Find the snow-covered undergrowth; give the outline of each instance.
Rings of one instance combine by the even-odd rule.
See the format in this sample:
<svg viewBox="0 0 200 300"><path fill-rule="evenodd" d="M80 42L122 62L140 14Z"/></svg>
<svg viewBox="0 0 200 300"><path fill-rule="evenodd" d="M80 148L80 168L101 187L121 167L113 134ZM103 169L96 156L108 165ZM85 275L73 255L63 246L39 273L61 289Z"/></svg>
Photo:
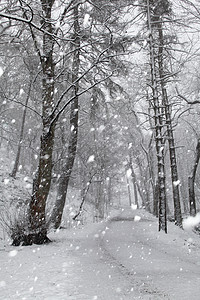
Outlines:
<svg viewBox="0 0 200 300"><path fill-rule="evenodd" d="M194 227L199 227L200 223L200 213L197 213L196 216L192 217L193 216L190 216L183 220L183 228L188 231L194 230L196 228Z"/></svg>
<svg viewBox="0 0 200 300"><path fill-rule="evenodd" d="M12 178L10 175L13 165L14 161L9 157L5 151L5 149L1 149L0 168L0 238L6 238L13 233L13 230L19 230L22 226L23 228L26 217L26 211L28 200L29 202L32 187L32 183L30 178L22 174L18 173L16 179Z"/></svg>
<svg viewBox="0 0 200 300"><path fill-rule="evenodd" d="M27 214L28 204L31 198L32 188L32 178L25 173L22 172L21 167L15 179L10 176L14 163L14 156L9 156L7 149L0 149L0 239L10 239L11 235L19 232L24 233L28 232L27 223L28 225ZM82 200L81 195L81 191L76 187L69 187L66 200L66 204L64 209L61 227L66 228L80 227L84 224L93 223L95 214L94 203L94 199L88 199L91 201L85 201L82 211L75 222L73 218L79 211L80 205ZM47 222L48 222L56 197L56 189L54 184L49 195L46 208ZM49 228L50 232L51 228Z"/></svg>

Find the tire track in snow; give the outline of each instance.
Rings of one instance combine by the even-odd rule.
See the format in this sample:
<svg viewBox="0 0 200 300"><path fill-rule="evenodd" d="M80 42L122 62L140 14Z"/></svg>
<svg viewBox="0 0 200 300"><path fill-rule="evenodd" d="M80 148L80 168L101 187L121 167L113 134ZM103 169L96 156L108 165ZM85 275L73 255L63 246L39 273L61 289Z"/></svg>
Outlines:
<svg viewBox="0 0 200 300"><path fill-rule="evenodd" d="M199 243L195 236L193 237L197 244L189 255L187 247L184 242L191 236L181 230L172 224L169 224L169 235L157 231L157 219L142 211L133 212L133 210L129 210L111 220L108 224L109 229L104 236L102 245L106 250L108 254L123 265L123 270L131 274L138 283L138 287L140 292L144 293L143 299L162 299L178 300L199 299L200 287L200 273L198 265L199 251ZM138 213L141 217L139 222L134 222L134 215ZM144 298L146 293L148 296ZM157 292L159 296L155 296ZM151 297L151 292L154 295Z"/></svg>
<svg viewBox="0 0 200 300"><path fill-rule="evenodd" d="M81 237L78 232L76 237L70 240L73 244L73 248L77 250L72 254L75 258L76 264L76 269L78 265L78 268L81 275L81 280L80 285L83 287L79 289L81 293L88 293L88 300L91 299L93 294L94 299L103 300L107 299L112 300L135 300L144 299L139 296L141 295L135 288L125 274L121 272L121 268L119 268L118 264L106 253L104 248L101 247L101 240L102 242L101 234L105 226L103 225L99 230L91 233L85 237ZM86 292L85 286L87 286L87 290Z"/></svg>
<svg viewBox="0 0 200 300"><path fill-rule="evenodd" d="M111 255L111 252L106 245L109 240L106 241L106 240L105 236L102 236L99 243L102 251L104 252L104 259L106 258L107 262L110 264L115 266L115 268L119 270L119 271L126 279L132 287L133 289L137 291L140 295L137 299L148 300L162 300L160 299L170 300L169 295L165 294L165 292L161 290L154 286L151 282L144 278L144 273L140 276L129 269L118 259L114 256L114 248ZM132 216L131 218L127 217L124 218L120 216L118 216L109 220L108 226L112 226L116 222L127 222L134 221L134 219ZM144 220L147 221L149 220ZM137 278L140 277L142 278Z"/></svg>

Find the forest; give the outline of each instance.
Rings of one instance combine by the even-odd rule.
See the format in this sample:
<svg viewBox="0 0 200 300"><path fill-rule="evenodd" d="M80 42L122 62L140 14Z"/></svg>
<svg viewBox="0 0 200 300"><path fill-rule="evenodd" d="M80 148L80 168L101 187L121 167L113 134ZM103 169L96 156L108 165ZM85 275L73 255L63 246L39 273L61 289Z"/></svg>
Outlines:
<svg viewBox="0 0 200 300"><path fill-rule="evenodd" d="M5 0L0 2L0 149L1 156L0 173L0 225L10 236L14 246L49 243L49 230L70 226L70 222L85 222L89 218L94 222L100 221L107 216L111 208L125 204L138 208L144 208L150 213L158 217L158 230L168 233L167 223L172 222L182 229L182 219L188 215L195 216L200 208L200 176L198 170L200 154L200 134L199 130L200 90L199 60L200 54L200 3L196 0L49 0Z"/></svg>

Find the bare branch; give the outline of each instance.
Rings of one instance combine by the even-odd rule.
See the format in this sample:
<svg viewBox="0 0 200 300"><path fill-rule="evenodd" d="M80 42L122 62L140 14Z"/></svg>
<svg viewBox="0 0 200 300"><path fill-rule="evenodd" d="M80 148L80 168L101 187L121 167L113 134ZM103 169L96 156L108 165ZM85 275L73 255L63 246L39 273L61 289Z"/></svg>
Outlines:
<svg viewBox="0 0 200 300"><path fill-rule="evenodd" d="M176 86L176 91L178 96L189 104L193 105L194 104L200 104L200 100L189 101L186 97L180 94L177 87Z"/></svg>
<svg viewBox="0 0 200 300"><path fill-rule="evenodd" d="M96 60L91 67L86 70L78 79L73 82L72 83L62 94L57 102L57 104L56 104L52 113L52 117L54 115L60 104L65 95L67 94L76 83L80 82L80 80L92 70L97 64L101 62L100 59L104 53L108 51L109 48L104 49L102 52L101 52Z"/></svg>
<svg viewBox="0 0 200 300"><path fill-rule="evenodd" d="M56 39L61 39L65 41L71 42L73 40L71 39L67 39L62 37L62 38L58 36L55 34L49 32L43 29L42 26L39 26L32 22L32 17L28 19L16 16L15 16L8 14L0 12L0 17L6 18L6 19L18 21L23 23L27 24L32 27L43 33L48 35Z"/></svg>
<svg viewBox="0 0 200 300"><path fill-rule="evenodd" d="M51 125L49 126L53 126L57 121L60 115L66 108L75 98L75 97L79 97L83 94L87 92L97 85L111 77L114 73L114 71L111 71L113 72L106 77L96 82L92 85L85 89L81 92L78 94L74 96L63 105L63 106L56 115L51 122Z"/></svg>

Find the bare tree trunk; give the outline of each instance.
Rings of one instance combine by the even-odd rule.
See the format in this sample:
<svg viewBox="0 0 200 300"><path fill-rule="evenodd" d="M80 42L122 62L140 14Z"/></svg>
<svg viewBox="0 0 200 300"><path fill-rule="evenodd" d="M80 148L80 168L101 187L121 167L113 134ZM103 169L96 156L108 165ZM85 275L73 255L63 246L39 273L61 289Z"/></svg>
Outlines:
<svg viewBox="0 0 200 300"><path fill-rule="evenodd" d="M47 33L51 34L53 30L51 20L51 14L53 3L55 1L49 0L47 1L41 0L43 15L43 29L47 32L43 34L43 55L40 54L43 74L42 85L43 90L42 93L42 103L43 129L41 139L39 162L38 168L33 183L33 188L29 211L30 229L30 243L37 243L41 244L50 241L47 237L46 217L45 214L46 203L51 183L52 167L53 167L52 158L54 142L55 124L52 124L52 117L51 113L54 107L54 69L53 52L54 42L53 37ZM36 44L36 39L34 41Z"/></svg>
<svg viewBox="0 0 200 300"><path fill-rule="evenodd" d="M158 217L158 198L156 192L156 179L154 167L154 159L155 157L152 149L151 142L152 141L150 141L148 149L147 157L148 161L149 171L150 179L150 183L152 187L153 199L153 208L152 210L154 215Z"/></svg>
<svg viewBox="0 0 200 300"><path fill-rule="evenodd" d="M141 176L142 177L140 181L141 181L142 186L141 187L136 179L137 178L135 173L133 169L133 172L137 188L137 192L138 191L140 196L142 200L142 206L145 207L146 210L150 212L150 205L149 190L148 175L147 173L149 172L145 172L142 168L141 163L139 159L139 157L136 157L137 164L139 168Z"/></svg>
<svg viewBox="0 0 200 300"><path fill-rule="evenodd" d="M61 176L59 182L56 200L51 216L51 222L56 230L60 225L61 224L63 212L65 204L68 187L69 182L73 167L76 154L77 145L78 127L78 99L74 99L74 100L71 105L70 124L73 129L70 133L69 144L67 153L67 159L63 166L61 173Z"/></svg>
<svg viewBox="0 0 200 300"><path fill-rule="evenodd" d="M162 21L160 17L158 17L158 21L157 25L159 38L158 63L159 69L160 81L162 93L162 99L165 112L168 139L169 149L170 160L171 172L172 188L173 192L174 210L175 224L180 227L182 228L182 217L180 201L178 175L176 156L175 144L172 125L171 115L170 110L170 106L164 80L165 76L164 72L163 53L164 41L162 25Z"/></svg>
<svg viewBox="0 0 200 300"><path fill-rule="evenodd" d="M105 208L105 203L104 186L104 180L102 172L101 174L100 172L98 180L96 181L97 185L97 192L95 205L96 221L98 222L104 218Z"/></svg>
<svg viewBox="0 0 200 300"><path fill-rule="evenodd" d="M133 167L132 168L132 173L131 173L133 185L134 191L135 203L137 206L137 208L139 208L138 193L137 188L136 177Z"/></svg>
<svg viewBox="0 0 200 300"><path fill-rule="evenodd" d="M178 173L177 166L176 156L175 143L174 138L170 111L169 107L168 98L165 89L165 107L166 121L168 137L169 149L170 159L171 173L172 187L173 191L174 209L175 224L180 227L182 228L182 217L180 200L179 187Z"/></svg>
<svg viewBox="0 0 200 300"><path fill-rule="evenodd" d="M200 140L199 138L197 144L196 149L195 158L193 167L191 173L188 178L189 196L190 214L191 216L195 216L196 214L196 207L195 192L195 188L194 188L196 173L200 157Z"/></svg>
<svg viewBox="0 0 200 300"><path fill-rule="evenodd" d="M185 182L184 173L181 166L179 164L179 168L181 168L180 172L181 176L181 181L180 190L183 206L183 208L184 214L188 214L189 210L189 204L187 192L188 190L188 184L186 187Z"/></svg>
<svg viewBox="0 0 200 300"><path fill-rule="evenodd" d="M28 212L29 224L28 232L22 235L19 231L19 236L15 236L13 240L13 245L19 245L22 241L23 245L40 244L46 243L50 241L47 236L47 229L45 209L46 209L46 203L51 183L52 167L53 167L52 158L54 142L55 126L55 122L52 121L54 117L52 112L54 108L54 69L53 50L55 41L52 35L53 29L51 21L52 20L51 15L54 0L41 0L42 14L42 25L43 31L42 52L41 52L35 35L31 26L29 26L35 48L41 63L42 71L42 133L40 141L40 151L38 168L33 181L33 186L31 199ZM26 18L27 20L26 12L24 12Z"/></svg>
<svg viewBox="0 0 200 300"><path fill-rule="evenodd" d="M80 61L80 33L79 18L79 14L78 10L79 4L74 5L74 39L73 43L74 47L74 52L72 68L72 84L74 83L73 93L75 98L71 104L70 123L70 131L69 144L67 152L67 159L63 167L58 187L56 202L53 209L51 217L51 222L55 228L59 228L62 218L64 208L65 204L69 181L72 171L76 154L78 134L78 98L77 93L78 95L79 84L77 80L79 71Z"/></svg>
<svg viewBox="0 0 200 300"><path fill-rule="evenodd" d="M155 199L154 197L153 208L153 213L157 218L159 215L159 189L158 182L156 179L155 186L155 193L154 195Z"/></svg>
<svg viewBox="0 0 200 300"><path fill-rule="evenodd" d="M129 202L130 207L132 204L131 193L129 181L129 178L126 173L127 186L128 190Z"/></svg>
<svg viewBox="0 0 200 300"><path fill-rule="evenodd" d="M81 203L79 209L79 210L73 218L73 220L76 220L79 215L81 215L81 214L83 210L83 206L85 202L87 194L89 190L90 186L92 182L92 180L95 175L94 173L90 178L90 179L87 183L85 188L84 188L81 199Z"/></svg>
<svg viewBox="0 0 200 300"><path fill-rule="evenodd" d="M110 176L107 181L107 199L108 197L107 202L107 207L108 205L107 209L108 209L111 203L112 197L112 180Z"/></svg>
<svg viewBox="0 0 200 300"><path fill-rule="evenodd" d="M45 242L47 230L46 225L46 217L45 213L46 203L50 188L51 182L51 177L53 164L52 163L52 157L54 141L54 134L55 128L53 127L48 134L43 133L41 140L40 154L38 170L37 171L35 177L33 181L33 187L32 196L30 204L30 228L31 234L35 234L34 240L34 244L37 240L37 234L39 239L38 244ZM41 241L40 239L41 235Z"/></svg>
<svg viewBox="0 0 200 300"><path fill-rule="evenodd" d="M165 175L165 167L164 152L164 148L165 142L164 144L163 129L163 116L159 101L158 94L158 86L155 62L154 43L152 30L151 23L151 18L150 11L149 0L147 0L147 17L149 33L150 60L151 74L151 79L153 99L154 120L155 124L155 137L157 157L158 176L159 198L159 231L164 230L167 234L167 225L166 202L166 196Z"/></svg>
<svg viewBox="0 0 200 300"><path fill-rule="evenodd" d="M131 153L129 153L129 166L131 170L131 176L133 185L134 195L135 200L135 204L137 207L138 208L139 208L138 193L137 189L136 176L133 168L132 159Z"/></svg>
<svg viewBox="0 0 200 300"><path fill-rule="evenodd" d="M152 148L153 134L152 135L148 146L148 150L145 149L143 145L142 146L143 149L146 155L148 164L149 173L151 186L152 186L153 200L153 213L157 218L158 216L158 204L159 194L158 187L158 183L156 179L154 167L154 156L155 158L154 152ZM153 127L150 115L150 106L149 109L149 122L152 129ZM147 99L149 102L149 96L147 92Z"/></svg>
<svg viewBox="0 0 200 300"><path fill-rule="evenodd" d="M30 95L31 90L32 82L30 81L27 95L24 106L24 110L23 111L21 127L20 132L19 140L18 145L17 152L13 169L10 175L11 177L16 178L16 176L18 169L20 158L21 151L21 147L23 142L24 130L26 117L28 101L29 101Z"/></svg>

